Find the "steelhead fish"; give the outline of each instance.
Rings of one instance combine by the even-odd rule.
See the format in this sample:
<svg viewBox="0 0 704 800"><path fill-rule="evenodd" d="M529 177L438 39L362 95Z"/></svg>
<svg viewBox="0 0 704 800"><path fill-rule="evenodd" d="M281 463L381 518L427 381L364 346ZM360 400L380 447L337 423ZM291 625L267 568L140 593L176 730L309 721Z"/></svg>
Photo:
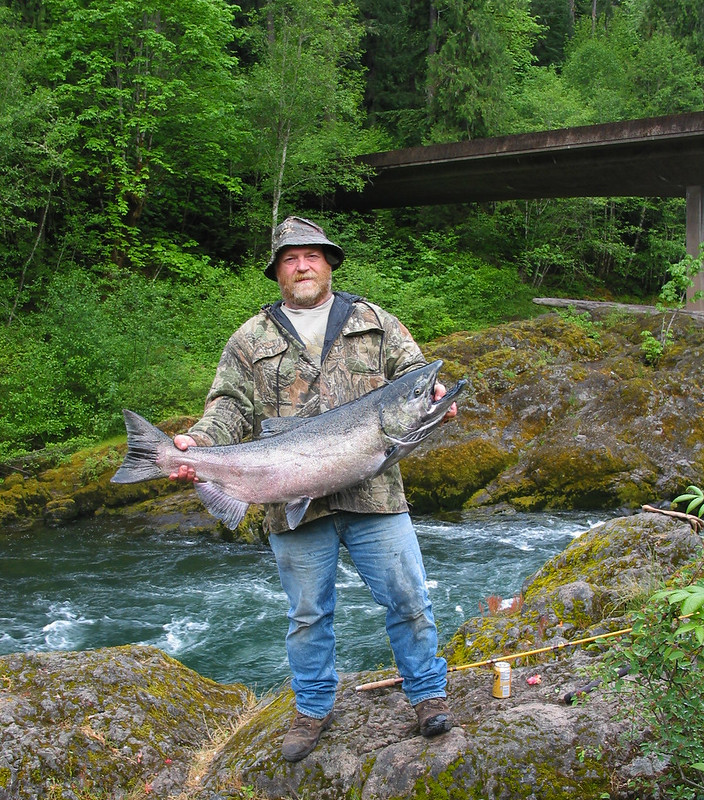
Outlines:
<svg viewBox="0 0 704 800"><path fill-rule="evenodd" d="M131 483L166 477L183 464L194 467L197 477L194 489L209 512L233 530L239 525L250 503L286 503L285 510L289 529L296 529L312 499L336 493L382 472L408 454L437 427L466 382L462 379L438 402L433 401L434 386L443 362L438 360L405 375L357 399L313 417L277 417L263 420L260 439L234 445L177 449L168 436L134 412L123 410L128 438L128 451L122 464L110 482Z"/></svg>

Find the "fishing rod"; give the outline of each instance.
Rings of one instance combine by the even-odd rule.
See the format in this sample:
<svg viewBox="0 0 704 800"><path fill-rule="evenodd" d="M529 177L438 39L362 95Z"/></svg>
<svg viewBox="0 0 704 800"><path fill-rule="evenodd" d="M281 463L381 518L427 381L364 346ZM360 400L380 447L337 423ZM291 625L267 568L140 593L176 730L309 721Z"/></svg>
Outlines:
<svg viewBox="0 0 704 800"><path fill-rule="evenodd" d="M565 648L623 635L632 632L633 628L629 627L617 631L569 641L562 642L549 646L483 660L466 664L448 667L448 672L455 672L482 666L491 665L501 661L511 661L516 659L558 650ZM401 675L391 678L355 686L355 691L365 691L380 688L385 688L397 685L403 682Z"/></svg>

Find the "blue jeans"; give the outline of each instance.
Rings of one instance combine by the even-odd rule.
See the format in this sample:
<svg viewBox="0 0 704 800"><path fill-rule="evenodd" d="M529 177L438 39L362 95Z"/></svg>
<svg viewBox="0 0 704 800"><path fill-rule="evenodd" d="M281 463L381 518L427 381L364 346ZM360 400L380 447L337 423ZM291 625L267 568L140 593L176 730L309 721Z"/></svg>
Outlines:
<svg viewBox="0 0 704 800"><path fill-rule="evenodd" d="M403 679L402 687L413 706L426 699L445 696L447 665L445 660L437 656L438 638L430 601L425 584L426 576L415 532L408 514L361 514L340 512L305 524L294 531L270 536L282 585L290 603L289 626L286 642L298 712L321 719L332 710L338 681L335 665L335 640L333 621L336 598L335 585L340 543L346 547L355 566L377 603L386 608L386 628L399 672Z"/></svg>

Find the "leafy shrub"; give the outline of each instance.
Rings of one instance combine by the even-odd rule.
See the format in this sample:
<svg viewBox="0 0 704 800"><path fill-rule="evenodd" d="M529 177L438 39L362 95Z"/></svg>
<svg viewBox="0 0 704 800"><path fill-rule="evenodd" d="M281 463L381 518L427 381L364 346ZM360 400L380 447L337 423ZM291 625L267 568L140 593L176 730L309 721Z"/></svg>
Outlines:
<svg viewBox="0 0 704 800"><path fill-rule="evenodd" d="M127 406L155 421L174 414L199 413L223 346L234 329L277 287L257 270L244 269L241 276L203 261L190 280L151 280L129 271L102 281L80 269L54 276L48 289L46 306L40 313L26 314L18 324L0 329L0 459L75 437L92 440L123 431L121 409Z"/></svg>
<svg viewBox="0 0 704 800"><path fill-rule="evenodd" d="M677 800L694 800L704 793L704 696L701 690L704 673L704 584L698 582L678 588L667 589L655 593L642 611L636 613L630 638L610 653L606 661L612 677L617 668L625 664L629 666L629 679L618 678L616 682L617 689L634 693L633 702L629 704L636 722L647 726L653 734L641 745L644 752L663 759L670 767L666 777L659 779L660 796Z"/></svg>

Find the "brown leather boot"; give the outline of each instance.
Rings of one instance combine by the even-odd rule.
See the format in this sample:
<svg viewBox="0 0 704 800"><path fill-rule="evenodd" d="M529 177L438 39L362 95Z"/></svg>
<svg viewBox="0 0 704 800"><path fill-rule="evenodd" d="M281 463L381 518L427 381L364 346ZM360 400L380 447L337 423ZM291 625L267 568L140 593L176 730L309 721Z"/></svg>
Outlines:
<svg viewBox="0 0 704 800"><path fill-rule="evenodd" d="M455 725L455 721L451 711L444 698L432 698L421 702L414 706L417 716L421 733L425 737L431 737L448 732Z"/></svg>
<svg viewBox="0 0 704 800"><path fill-rule="evenodd" d="M332 710L327 716L321 719L310 717L298 712L283 740L282 747L282 755L287 761L296 762L307 756L316 746L321 734L330 727L333 719Z"/></svg>

